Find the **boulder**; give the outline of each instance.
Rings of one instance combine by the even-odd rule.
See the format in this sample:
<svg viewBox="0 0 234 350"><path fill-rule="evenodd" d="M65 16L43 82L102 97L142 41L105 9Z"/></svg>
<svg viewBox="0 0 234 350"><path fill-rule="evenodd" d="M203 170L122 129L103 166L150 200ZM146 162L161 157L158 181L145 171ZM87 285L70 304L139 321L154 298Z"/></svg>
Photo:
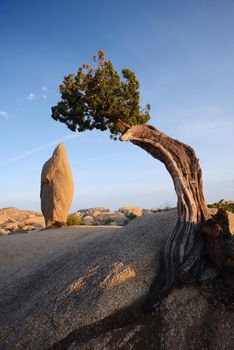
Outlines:
<svg viewBox="0 0 234 350"><path fill-rule="evenodd" d="M94 218L91 216L87 215L83 217L81 221L81 224L86 225L92 225L94 222Z"/></svg>
<svg viewBox="0 0 234 350"><path fill-rule="evenodd" d="M115 216L115 220L116 224L121 226L125 225L128 221L127 217L126 217L123 213L117 212Z"/></svg>
<svg viewBox="0 0 234 350"><path fill-rule="evenodd" d="M139 207L127 206L120 208L118 211L122 213L127 217L139 217L143 215L143 209Z"/></svg>
<svg viewBox="0 0 234 350"><path fill-rule="evenodd" d="M100 224L103 225L110 224L110 223L115 221L115 217L116 213L114 212L108 211L110 212L103 212L95 216L95 221Z"/></svg>
<svg viewBox="0 0 234 350"><path fill-rule="evenodd" d="M9 234L10 232L10 231L4 228L0 228L0 236L5 236Z"/></svg>
<svg viewBox="0 0 234 350"><path fill-rule="evenodd" d="M42 170L41 179L41 190L40 194L41 202L41 209L45 219L46 227L61 226L66 224L68 213L73 197L74 187L71 170L67 158L67 153L64 144L59 144L55 149L52 156L44 165Z"/></svg>
<svg viewBox="0 0 234 350"><path fill-rule="evenodd" d="M232 235L234 235L234 214L229 211L227 211L229 223L229 228ZM209 208L209 211L211 215L215 215L216 214L218 209L216 208Z"/></svg>
<svg viewBox="0 0 234 350"><path fill-rule="evenodd" d="M45 227L45 220L43 216L42 215L40 216L31 215L28 219L24 221L25 223L25 225L31 225L35 227L41 227L41 228Z"/></svg>
<svg viewBox="0 0 234 350"><path fill-rule="evenodd" d="M5 350L18 349L37 350L46 349L52 346L87 326L100 321L142 300L148 292L151 284L158 270L161 250L167 237L172 231L176 221L176 212L160 213L154 216L148 216L137 218L124 227L104 229L96 228L69 227L63 228L64 234L68 232L84 232L84 237L49 254L33 259L30 264L21 265L11 273L5 274L3 279L0 273L0 344ZM41 243L44 238L46 246L46 238L59 229L39 232L35 235L25 235L20 238L26 240L32 237ZM88 236L88 230L92 230L92 234Z"/></svg>
<svg viewBox="0 0 234 350"><path fill-rule="evenodd" d="M229 228L232 234L234 235L234 214L230 212L226 212L228 213L229 224Z"/></svg>
<svg viewBox="0 0 234 350"><path fill-rule="evenodd" d="M18 227L20 223L18 222L10 223L6 222L8 223L5 223L1 225L2 227L3 228L7 230L12 231L17 228L18 228Z"/></svg>

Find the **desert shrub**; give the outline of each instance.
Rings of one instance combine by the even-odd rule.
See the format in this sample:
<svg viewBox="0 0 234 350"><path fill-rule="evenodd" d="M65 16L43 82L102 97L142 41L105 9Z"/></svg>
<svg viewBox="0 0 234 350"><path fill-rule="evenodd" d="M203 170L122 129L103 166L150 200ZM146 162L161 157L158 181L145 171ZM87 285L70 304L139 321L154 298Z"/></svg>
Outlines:
<svg viewBox="0 0 234 350"><path fill-rule="evenodd" d="M228 212L234 213L234 204L231 203L227 204L229 203L225 204L226 203L222 204L221 203L221 207L226 211L230 211ZM217 208L219 207L218 203L214 203L212 204L208 204L208 208Z"/></svg>
<svg viewBox="0 0 234 350"><path fill-rule="evenodd" d="M113 218L109 216L109 217L106 218L104 224L108 225L109 224L110 224L115 221L114 218Z"/></svg>
<svg viewBox="0 0 234 350"><path fill-rule="evenodd" d="M67 225L70 226L81 225L81 220L79 216L75 214L70 214L67 219Z"/></svg>
<svg viewBox="0 0 234 350"><path fill-rule="evenodd" d="M98 226L98 223L96 221L92 223L92 226Z"/></svg>
<svg viewBox="0 0 234 350"><path fill-rule="evenodd" d="M212 203L214 204L208 204L208 208L218 208L218 204L216 203Z"/></svg>

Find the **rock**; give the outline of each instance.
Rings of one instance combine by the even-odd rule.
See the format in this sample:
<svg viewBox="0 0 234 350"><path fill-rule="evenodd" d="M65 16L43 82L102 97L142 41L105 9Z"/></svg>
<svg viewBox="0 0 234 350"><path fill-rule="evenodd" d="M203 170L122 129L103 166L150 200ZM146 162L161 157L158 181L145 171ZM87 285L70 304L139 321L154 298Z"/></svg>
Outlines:
<svg viewBox="0 0 234 350"><path fill-rule="evenodd" d="M11 232L9 230L2 228L0 228L0 236L5 236L9 234Z"/></svg>
<svg viewBox="0 0 234 350"><path fill-rule="evenodd" d="M108 212L103 212L100 214L95 216L95 221L100 224L103 225L109 224L115 221L115 217L116 213L110 211Z"/></svg>
<svg viewBox="0 0 234 350"><path fill-rule="evenodd" d="M99 210L95 210L93 213L93 217L95 217L101 214L103 212Z"/></svg>
<svg viewBox="0 0 234 350"><path fill-rule="evenodd" d="M127 217L135 217L133 216L137 217L142 216L143 212L143 209L138 207L126 206L121 208L118 211L122 213Z"/></svg>
<svg viewBox="0 0 234 350"><path fill-rule="evenodd" d="M14 230L10 231L9 235L10 234L17 234L26 233L27 231L22 228L16 227Z"/></svg>
<svg viewBox="0 0 234 350"><path fill-rule="evenodd" d="M12 218L7 219L4 223L4 226L6 224L10 224L18 222L14 219Z"/></svg>
<svg viewBox="0 0 234 350"><path fill-rule="evenodd" d="M229 223L229 227L230 231L232 234L233 236L234 234L234 214L229 211L227 211ZM211 215L215 215L216 214L218 209L216 208L209 208L209 211Z"/></svg>
<svg viewBox="0 0 234 350"><path fill-rule="evenodd" d="M234 313L223 305L217 302L217 296L213 293L214 302L206 297L206 293L200 288L188 287L174 290L169 295L162 303L160 307L160 313L162 317L161 324L161 334L160 349L164 350L169 349L173 350L200 349L231 349L234 343L233 325L234 323Z"/></svg>
<svg viewBox="0 0 234 350"><path fill-rule="evenodd" d="M81 224L86 225L92 225L94 222L94 218L91 216L86 215L86 216L83 217L81 223Z"/></svg>
<svg viewBox="0 0 234 350"><path fill-rule="evenodd" d="M17 229L20 223L18 222L13 222L15 223L10 223L2 224L2 227L7 230L12 231L15 229Z"/></svg>
<svg viewBox="0 0 234 350"><path fill-rule="evenodd" d="M98 207L94 208L81 209L77 212L81 213L79 214L94 216L95 211L97 215L97 212L101 212L100 213L104 212L108 212L111 210L107 209L103 208L105 207Z"/></svg>
<svg viewBox="0 0 234 350"><path fill-rule="evenodd" d="M228 213L229 225L230 232L234 235L234 214L230 212L226 212Z"/></svg>
<svg viewBox="0 0 234 350"><path fill-rule="evenodd" d="M25 225L27 226L23 226L22 229L23 230L26 232L29 232L37 230L36 229L34 226L30 225Z"/></svg>
<svg viewBox="0 0 234 350"><path fill-rule="evenodd" d="M104 322L91 325L82 331L78 332L71 337L67 339L66 349L71 350L85 350L89 349L102 350L125 350L142 349L153 350L157 349L166 350L198 350L203 349L229 350L233 349L234 340L233 329L234 316L233 307L229 309L224 304L211 301L211 298L215 298L215 294L209 293L206 297L202 288L184 287L185 288L173 290L152 313L144 314L139 314L137 318L132 317L133 311L135 314L139 311L136 308L121 314L107 318ZM58 349L63 342L57 344ZM124 322L124 318L129 320Z"/></svg>
<svg viewBox="0 0 234 350"><path fill-rule="evenodd" d="M42 216L37 216L33 215L35 216L32 215L31 217L24 221L25 223L25 225L31 225L35 227L43 227L41 228L45 227L45 220L43 216L41 215Z"/></svg>
<svg viewBox="0 0 234 350"><path fill-rule="evenodd" d="M0 343L5 350L16 349L14 348L32 350L46 349L69 336L69 334L99 321L140 301L147 293L159 266L160 252L167 237L172 231L176 221L176 211L172 212L160 213L156 215L137 218L122 228L99 231L74 242L54 252L31 265L19 268L17 273L0 278ZM44 231L34 235L34 239L50 234L50 232ZM81 228L67 228L62 230L78 230ZM26 235L21 239L26 239L30 235Z"/></svg>
<svg viewBox="0 0 234 350"><path fill-rule="evenodd" d="M22 221L26 219L27 219L28 215L36 215L37 213L37 212L26 210L20 210L16 208L12 207L8 207L10 208L4 208L0 209L0 224L2 224L6 222L10 222L18 221ZM11 221L12 219L13 221Z"/></svg>
<svg viewBox="0 0 234 350"><path fill-rule="evenodd" d="M41 191L40 195L41 199L41 207L46 223L46 227L58 226L65 225L67 220L68 213L72 200L74 190L74 186L71 172L69 164L67 159L67 155L65 147L63 144L59 144L55 149L52 156L44 165L42 170L41 179Z"/></svg>
<svg viewBox="0 0 234 350"><path fill-rule="evenodd" d="M123 213L117 212L115 216L115 220L116 224L121 226L125 225L128 221L127 217L126 217Z"/></svg>

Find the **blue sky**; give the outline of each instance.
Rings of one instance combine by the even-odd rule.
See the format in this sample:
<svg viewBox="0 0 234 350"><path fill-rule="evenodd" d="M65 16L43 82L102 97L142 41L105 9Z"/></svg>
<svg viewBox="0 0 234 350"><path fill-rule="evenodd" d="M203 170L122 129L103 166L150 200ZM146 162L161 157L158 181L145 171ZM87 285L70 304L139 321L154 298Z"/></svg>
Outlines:
<svg viewBox="0 0 234 350"><path fill-rule="evenodd" d="M55 122L51 117L51 107L59 101L58 87L65 75L76 71L83 62L91 63L91 57L101 48L118 70L126 66L135 71L140 82L142 104L151 103L151 123L166 133L191 145L199 156L203 172L205 195L209 203L223 198L234 199L234 164L233 160L234 138L234 4L233 0L166 0L162 1L152 0L87 1L71 0L36 0L32 1L0 0L0 207L12 206L40 210L40 175L43 164L51 155L56 145L63 141L67 149L75 185L75 192L71 210L87 207L102 206L114 209L124 205L138 205L142 207L155 207L176 203L172 180L161 163L155 160L138 147L131 144L111 141L107 132L73 133L62 124Z"/></svg>

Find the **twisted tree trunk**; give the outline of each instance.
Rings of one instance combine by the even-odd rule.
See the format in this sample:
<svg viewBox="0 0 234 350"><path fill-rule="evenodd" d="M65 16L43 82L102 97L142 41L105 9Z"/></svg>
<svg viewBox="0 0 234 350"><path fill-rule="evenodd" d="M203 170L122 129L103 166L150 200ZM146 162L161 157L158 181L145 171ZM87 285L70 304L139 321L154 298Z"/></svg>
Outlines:
<svg viewBox="0 0 234 350"><path fill-rule="evenodd" d="M178 212L178 220L173 232L166 243L163 255L161 271L152 288L152 297L155 302L167 294L171 287L181 282L189 282L197 280L203 273L203 278L208 277L215 273L212 266L212 262L207 259L206 252L204 248L204 240L201 234L202 225L211 217L206 204L203 193L202 174L199 162L193 149L187 145L166 135L152 126L142 125L138 125L130 128L121 138L122 141L130 141L144 149L154 157L164 163L173 180L174 185L178 200L177 206Z"/></svg>

